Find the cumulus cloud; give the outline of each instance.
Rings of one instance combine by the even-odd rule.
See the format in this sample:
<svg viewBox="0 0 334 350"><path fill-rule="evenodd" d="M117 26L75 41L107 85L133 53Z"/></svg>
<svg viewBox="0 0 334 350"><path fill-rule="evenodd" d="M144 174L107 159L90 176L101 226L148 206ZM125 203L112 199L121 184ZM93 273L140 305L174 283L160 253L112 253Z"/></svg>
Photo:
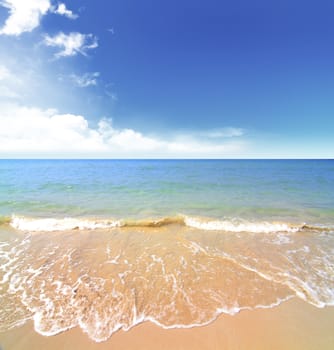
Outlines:
<svg viewBox="0 0 334 350"><path fill-rule="evenodd" d="M9 16L6 20L4 26L0 30L0 34L9 35L19 36L22 32L29 32L39 26L41 18L48 12L51 6L50 0L0 0L0 5L8 9L9 11Z"/></svg>
<svg viewBox="0 0 334 350"><path fill-rule="evenodd" d="M39 26L42 17L49 13L53 13L59 15L64 16L70 19L74 19L78 18L78 15L69 10L64 3L60 3L56 6L53 6L51 0L0 0L0 6L7 8L9 11L9 15L0 31L0 34L5 35L11 35L18 36L25 32L30 32Z"/></svg>
<svg viewBox="0 0 334 350"><path fill-rule="evenodd" d="M0 114L0 153L37 152L48 153L71 151L69 152L78 152L101 151L105 150L102 140L98 132L88 127L87 120L81 116L69 114L58 114L56 110L43 110L36 108L32 108L21 106L15 106L10 105L2 107Z"/></svg>
<svg viewBox="0 0 334 350"><path fill-rule="evenodd" d="M74 56L79 53L86 56L86 51L92 49L97 48L98 46L97 38L91 34L84 34L77 32L72 32L68 34L63 34L65 33L61 32L54 36L45 35L44 42L45 46L60 48L61 50L54 55L58 58L61 57Z"/></svg>
<svg viewBox="0 0 334 350"><path fill-rule="evenodd" d="M0 117L0 155L15 155L32 157L37 155L50 157L54 156L67 157L92 157L127 158L159 157L163 158L176 157L219 157L232 156L243 150L243 144L239 142L211 143L187 136L171 140L145 135L138 131L128 128L115 128L109 119L101 119L95 127L90 126L86 118L80 115L68 114L61 114L54 110L46 110L14 105L8 105L1 108Z"/></svg>
<svg viewBox="0 0 334 350"><path fill-rule="evenodd" d="M61 15L73 20L78 18L78 15L73 13L71 10L67 9L66 5L63 3L59 3L57 7L52 10L53 13Z"/></svg>
<svg viewBox="0 0 334 350"><path fill-rule="evenodd" d="M82 88L92 86L96 86L98 82L97 80L100 75L100 73L98 72L94 72L92 73L86 73L80 76L75 74L72 74L70 75L70 79L74 84L75 85Z"/></svg>

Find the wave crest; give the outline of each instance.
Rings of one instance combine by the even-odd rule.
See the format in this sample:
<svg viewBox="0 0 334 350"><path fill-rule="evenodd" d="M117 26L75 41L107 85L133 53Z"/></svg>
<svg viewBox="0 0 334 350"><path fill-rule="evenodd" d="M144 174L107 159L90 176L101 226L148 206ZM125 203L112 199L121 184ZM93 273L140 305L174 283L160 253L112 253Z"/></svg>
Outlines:
<svg viewBox="0 0 334 350"><path fill-rule="evenodd" d="M110 229L125 227L159 227L171 225L179 225L207 231L241 232L260 233L266 233L285 232L292 233L300 231L307 228L315 228L304 224L296 224L281 222L255 221L249 221L237 219L225 219L221 220L215 219L208 219L183 215L172 217L165 217L158 219L130 220L75 218L30 218L22 216L17 216L13 215L11 219L4 222L9 224L14 228L21 231L40 232L79 230ZM324 226L322 230L326 229Z"/></svg>
<svg viewBox="0 0 334 350"><path fill-rule="evenodd" d="M189 217L185 217L184 221L186 226L187 226L204 230L213 230L233 232L240 232L263 233L288 232L296 232L302 229L305 225L296 225L288 223L272 222L257 222L234 220L204 220L199 218Z"/></svg>
<svg viewBox="0 0 334 350"><path fill-rule="evenodd" d="M17 230L37 232L44 231L50 232L51 231L83 230L90 230L102 228L111 228L118 227L121 225L119 221L109 220L96 220L73 218L29 218L23 217L13 216L10 222L10 225Z"/></svg>

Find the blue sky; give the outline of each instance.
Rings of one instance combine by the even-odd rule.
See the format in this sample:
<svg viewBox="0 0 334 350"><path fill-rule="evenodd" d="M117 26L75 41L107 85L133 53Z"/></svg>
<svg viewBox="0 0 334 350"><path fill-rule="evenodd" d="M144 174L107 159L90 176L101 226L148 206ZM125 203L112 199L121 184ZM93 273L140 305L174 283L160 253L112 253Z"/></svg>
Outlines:
<svg viewBox="0 0 334 350"><path fill-rule="evenodd" d="M0 157L121 158L334 158L334 3L330 1L212 1L171 0L167 1L93 0L0 0Z"/></svg>

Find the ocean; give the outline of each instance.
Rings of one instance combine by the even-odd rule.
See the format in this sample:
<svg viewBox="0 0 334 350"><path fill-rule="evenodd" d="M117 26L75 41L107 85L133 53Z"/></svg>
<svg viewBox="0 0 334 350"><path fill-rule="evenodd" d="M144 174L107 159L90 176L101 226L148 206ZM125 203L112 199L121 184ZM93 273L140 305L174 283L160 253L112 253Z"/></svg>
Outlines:
<svg viewBox="0 0 334 350"><path fill-rule="evenodd" d="M78 326L95 342L105 341L120 329L127 330L144 321L150 321L164 328L186 328L208 324L222 314L233 315L242 311L263 308L273 308L295 297L318 308L334 306L334 160L0 160L0 332L4 332L32 320L36 331L44 336L54 335Z"/></svg>

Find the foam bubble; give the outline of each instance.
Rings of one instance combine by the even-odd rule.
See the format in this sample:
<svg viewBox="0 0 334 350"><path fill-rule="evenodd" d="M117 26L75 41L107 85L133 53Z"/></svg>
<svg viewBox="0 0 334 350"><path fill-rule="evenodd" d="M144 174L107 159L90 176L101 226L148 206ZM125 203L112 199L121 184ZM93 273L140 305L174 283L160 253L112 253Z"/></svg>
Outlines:
<svg viewBox="0 0 334 350"><path fill-rule="evenodd" d="M36 331L44 335L53 335L78 325L95 341L106 340L119 329L127 330L144 321L151 321L164 328L189 328L209 323L222 313L233 315L241 310L273 307L292 297L298 297L318 307L333 304L334 296L332 285L333 260L332 237L321 237L317 234L294 235L281 232L274 234L224 235L220 231L276 232L273 227L280 231L287 227L304 230L304 226L293 226L287 223L250 222L233 220L207 220L199 218L184 217L177 229L173 225L169 230L156 227L148 234L146 230L123 229L122 234L110 234L110 231L80 235L79 240L75 231L66 235L66 241L61 234L29 235L30 243L26 240L12 245L0 243L0 257L4 263L0 265L0 280L10 303L6 300L6 305L11 305L10 311L0 310L0 318L6 321L6 327L29 317L34 319ZM189 225L189 221L206 224L210 228L190 229L181 226ZM17 305L24 310L14 317L19 321L6 319L18 309ZM40 230L42 219L30 219ZM205 229L212 230L213 225L218 232L202 233ZM111 222L107 220L94 221L85 220L94 223ZM54 219L63 225L66 219Z"/></svg>
<svg viewBox="0 0 334 350"><path fill-rule="evenodd" d="M281 223L259 222L253 222L230 220L206 220L198 218L186 216L184 219L185 225L191 227L204 230L218 230L232 232L240 232L263 233L288 232L296 232L300 230L302 226L287 224L289 223Z"/></svg>
<svg viewBox="0 0 334 350"><path fill-rule="evenodd" d="M140 227L153 228L176 224L202 230L214 231L237 232L264 233L273 233L282 232L293 233L304 230L311 230L323 232L332 230L332 226L312 226L304 224L296 224L285 222L251 221L236 218L226 219L209 219L184 215L181 214L177 216L167 217L163 217L159 219L142 219L136 220L120 219L121 220L110 219L70 218L72 217L60 218L29 218L22 216L13 215L9 224L17 230L35 232L43 232L77 230L84 230L107 229L121 227Z"/></svg>
<svg viewBox="0 0 334 350"><path fill-rule="evenodd" d="M119 221L107 220L94 220L71 218L64 218L60 219L56 218L51 218L35 219L23 217L13 216L10 225L14 228L23 231L30 231L34 232L45 231L49 232L54 231L61 231L78 229L81 230L85 229L92 230L102 228L112 228L121 226L121 223Z"/></svg>

